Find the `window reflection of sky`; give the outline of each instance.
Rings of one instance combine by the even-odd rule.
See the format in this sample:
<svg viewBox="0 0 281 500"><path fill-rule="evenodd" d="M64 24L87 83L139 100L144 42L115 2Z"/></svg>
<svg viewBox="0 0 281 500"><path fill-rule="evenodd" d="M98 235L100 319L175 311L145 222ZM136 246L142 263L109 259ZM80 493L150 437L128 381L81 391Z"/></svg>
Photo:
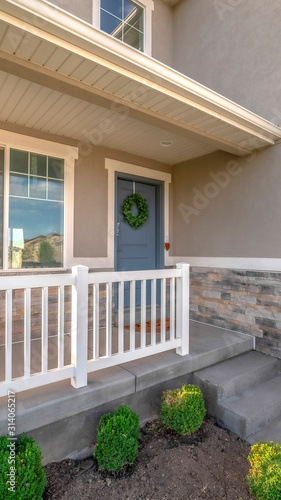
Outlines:
<svg viewBox="0 0 281 500"><path fill-rule="evenodd" d="M135 9L137 5L128 0L101 0L101 8L109 12L113 15L117 17L121 20L123 20Z"/></svg>
<svg viewBox="0 0 281 500"><path fill-rule="evenodd" d="M46 199L46 186L47 182L46 179L39 178L30 176L30 197L37 198Z"/></svg>
<svg viewBox="0 0 281 500"><path fill-rule="evenodd" d="M110 34L124 21L130 25L135 26L137 21L138 25L139 24L138 28L143 32L143 26L141 26L143 23L143 8L139 6L135 3L133 3L128 0L101 0L101 29L106 32Z"/></svg>
<svg viewBox="0 0 281 500"><path fill-rule="evenodd" d="M28 177L26 176L15 174L11 174L10 177L10 195L15 196L23 196L27 197L28 195Z"/></svg>
<svg viewBox="0 0 281 500"><path fill-rule="evenodd" d="M63 201L64 197L64 184L61 182L56 181L48 179L48 199L51 200Z"/></svg>
<svg viewBox="0 0 281 500"><path fill-rule="evenodd" d="M63 234L64 225L63 220L63 203L53 203L53 202L11 197L10 200L9 223L9 228L23 228L24 236L24 241L29 240L41 235L46 236L54 234Z"/></svg>

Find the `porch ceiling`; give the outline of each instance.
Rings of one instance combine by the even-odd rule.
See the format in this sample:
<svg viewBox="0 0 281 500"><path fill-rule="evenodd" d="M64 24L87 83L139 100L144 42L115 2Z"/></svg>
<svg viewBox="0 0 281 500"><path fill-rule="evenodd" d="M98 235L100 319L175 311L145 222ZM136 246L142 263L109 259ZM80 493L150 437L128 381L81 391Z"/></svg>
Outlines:
<svg viewBox="0 0 281 500"><path fill-rule="evenodd" d="M0 86L1 90L0 117L2 129L8 123L65 137L122 150L170 164L174 164L221 149L239 155L249 154L253 150L274 144L281 136L281 129L145 55L129 47L54 6L41 0L2 0L0 18ZM167 149L161 146L160 141L172 140L173 145Z"/></svg>

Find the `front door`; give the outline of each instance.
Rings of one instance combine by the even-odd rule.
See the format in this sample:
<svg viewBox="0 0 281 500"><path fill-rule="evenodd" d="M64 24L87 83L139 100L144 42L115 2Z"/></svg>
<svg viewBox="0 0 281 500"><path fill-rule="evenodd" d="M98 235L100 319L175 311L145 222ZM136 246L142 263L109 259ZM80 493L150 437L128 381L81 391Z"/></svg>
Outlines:
<svg viewBox="0 0 281 500"><path fill-rule="evenodd" d="M116 267L118 271L128 271L154 269L157 267L156 256L157 249L156 240L156 186L140 182L135 182L131 180L117 179L117 214L116 218L117 226L117 258ZM149 209L149 216L146 222L138 229L133 228L125 221L122 212L122 208L125 198L129 195L133 194L134 192L139 194L146 199ZM125 282L124 306L129 306L129 284ZM136 305L140 305L141 294L139 281L136 285ZM147 303L150 303L150 286L147 286ZM134 205L132 214L137 215L137 209Z"/></svg>

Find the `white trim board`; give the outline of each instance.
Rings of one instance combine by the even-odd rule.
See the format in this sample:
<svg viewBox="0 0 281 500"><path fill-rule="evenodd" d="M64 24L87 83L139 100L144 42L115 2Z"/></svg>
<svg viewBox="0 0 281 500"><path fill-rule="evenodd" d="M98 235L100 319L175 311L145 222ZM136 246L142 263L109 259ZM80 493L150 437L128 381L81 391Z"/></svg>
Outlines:
<svg viewBox="0 0 281 500"><path fill-rule="evenodd" d="M8 220L9 198L9 153L11 148L57 157L64 159L65 182L64 183L64 269L69 267L73 256L73 242L74 234L73 230L74 224L74 172L75 160L78 159L78 148L71 146L19 134L4 130L0 130L0 144L4 149L4 168L5 172L4 189L4 211L3 244L3 270L0 272L31 272L37 270L24 268L22 269L8 269ZM52 270L45 267L45 271L49 272ZM55 268L58 271L63 268Z"/></svg>
<svg viewBox="0 0 281 500"><path fill-rule="evenodd" d="M169 265L176 265L176 263L183 262L189 263L193 267L215 268L236 269L245 270L268 271L281 271L281 259L273 258L246 258L224 257L187 257L171 256L169 259Z"/></svg>
<svg viewBox="0 0 281 500"><path fill-rule="evenodd" d="M115 160L105 159L105 167L108 171L108 255L110 255L113 261L113 268L114 266L114 232L115 210L115 172L118 172L143 177L148 179L162 181L164 182L164 241L169 242L169 185L171 182L171 174L122 162ZM166 264L166 260L167 254L165 254L165 266Z"/></svg>

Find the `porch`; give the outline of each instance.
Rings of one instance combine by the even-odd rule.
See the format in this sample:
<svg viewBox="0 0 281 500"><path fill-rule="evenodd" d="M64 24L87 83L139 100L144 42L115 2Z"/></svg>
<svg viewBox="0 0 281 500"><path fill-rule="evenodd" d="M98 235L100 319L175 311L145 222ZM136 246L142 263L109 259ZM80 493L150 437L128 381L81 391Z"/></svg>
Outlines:
<svg viewBox="0 0 281 500"><path fill-rule="evenodd" d="M174 349L89 373L87 386L78 390L71 386L68 380L53 383L17 394L16 407L16 433L26 432L34 437L42 449L45 463L67 457L86 457L91 454L98 424L101 415L113 410L121 404L127 404L139 414L141 426L148 420L158 417L160 408L162 391L174 388L184 383L193 383L193 372L199 370L253 349L253 337L190 320L190 351L188 355L182 356L177 355ZM7 399L3 396L0 400L0 435L6 433L7 425Z"/></svg>

